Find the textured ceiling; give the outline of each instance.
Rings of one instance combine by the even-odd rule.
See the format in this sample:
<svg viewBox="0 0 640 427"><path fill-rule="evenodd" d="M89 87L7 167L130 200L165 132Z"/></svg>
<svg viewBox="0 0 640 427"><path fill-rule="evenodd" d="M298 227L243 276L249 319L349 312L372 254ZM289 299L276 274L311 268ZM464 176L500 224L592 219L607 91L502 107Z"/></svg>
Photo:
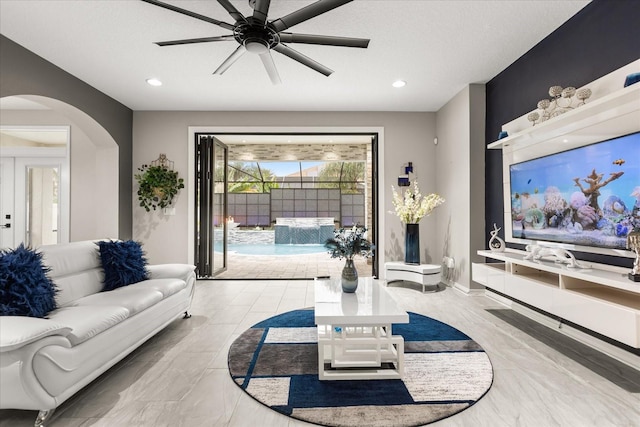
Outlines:
<svg viewBox="0 0 640 427"><path fill-rule="evenodd" d="M289 111L436 111L469 83L484 83L499 73L586 5L588 1L559 0L515 1L357 0L290 28L291 32L371 38L368 49L294 44L290 46L335 71L329 78L273 51L274 61L284 83L272 85L258 57L251 54L244 55L222 76L211 74L237 46L235 41L160 47L152 42L230 34L228 30L136 0L44 0L0 0L0 32L4 35L93 86L134 110ZM214 0L171 0L170 4L230 23L234 22L223 7ZM269 18L275 19L311 3L305 0L272 0ZM231 1L244 15L251 11L246 1ZM164 84L160 87L150 87L144 80L151 77L159 78ZM408 85L398 90L390 85L396 79L406 80Z"/></svg>

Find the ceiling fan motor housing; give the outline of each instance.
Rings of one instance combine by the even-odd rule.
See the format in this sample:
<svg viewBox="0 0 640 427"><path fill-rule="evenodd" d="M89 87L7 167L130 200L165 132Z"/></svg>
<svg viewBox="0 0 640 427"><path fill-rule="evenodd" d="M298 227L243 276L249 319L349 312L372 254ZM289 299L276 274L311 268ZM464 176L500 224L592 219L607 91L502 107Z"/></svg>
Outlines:
<svg viewBox="0 0 640 427"><path fill-rule="evenodd" d="M268 25L264 26L258 24L249 23L236 26L234 30L234 37L237 42L245 46L249 52L261 54L279 44L280 39L276 30Z"/></svg>

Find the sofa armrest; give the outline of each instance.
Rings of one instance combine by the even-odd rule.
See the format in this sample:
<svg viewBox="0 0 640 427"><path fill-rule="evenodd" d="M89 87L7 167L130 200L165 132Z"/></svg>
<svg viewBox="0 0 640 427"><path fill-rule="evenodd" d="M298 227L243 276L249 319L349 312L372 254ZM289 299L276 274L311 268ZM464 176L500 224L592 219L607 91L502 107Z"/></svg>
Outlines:
<svg viewBox="0 0 640 427"><path fill-rule="evenodd" d="M19 316L0 316L0 352L7 352L17 349L48 336L60 336L65 337L71 332L72 328L48 319Z"/></svg>
<svg viewBox="0 0 640 427"><path fill-rule="evenodd" d="M158 264L156 265L151 265L147 266L150 279L176 278L183 280L188 283L190 278L195 276L195 266L187 264Z"/></svg>

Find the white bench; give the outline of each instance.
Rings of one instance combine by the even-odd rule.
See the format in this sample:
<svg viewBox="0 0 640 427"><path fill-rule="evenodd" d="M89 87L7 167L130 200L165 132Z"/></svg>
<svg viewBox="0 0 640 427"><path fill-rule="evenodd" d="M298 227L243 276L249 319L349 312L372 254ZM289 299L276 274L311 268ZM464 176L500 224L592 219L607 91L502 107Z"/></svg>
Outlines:
<svg viewBox="0 0 640 427"><path fill-rule="evenodd" d="M424 294L426 286L435 286L435 290L437 290L438 285L441 281L441 266L432 264L407 264L403 262L385 262L385 278L388 283L396 281L407 281L417 283L422 285L422 291Z"/></svg>

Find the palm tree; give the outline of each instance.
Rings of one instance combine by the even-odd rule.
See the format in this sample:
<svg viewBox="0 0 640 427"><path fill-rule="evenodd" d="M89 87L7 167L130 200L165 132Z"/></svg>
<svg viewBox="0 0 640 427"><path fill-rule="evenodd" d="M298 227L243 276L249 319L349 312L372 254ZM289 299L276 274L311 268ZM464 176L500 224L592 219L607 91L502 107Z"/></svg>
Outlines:
<svg viewBox="0 0 640 427"><path fill-rule="evenodd" d="M363 183L365 179L365 162L332 162L324 165L318 175L319 187L324 188L340 188L343 193L352 194L359 193L359 184Z"/></svg>
<svg viewBox="0 0 640 427"><path fill-rule="evenodd" d="M278 188L275 175L271 170L262 168L256 163L234 162L230 162L228 166L228 193L264 193L269 192L271 188Z"/></svg>

